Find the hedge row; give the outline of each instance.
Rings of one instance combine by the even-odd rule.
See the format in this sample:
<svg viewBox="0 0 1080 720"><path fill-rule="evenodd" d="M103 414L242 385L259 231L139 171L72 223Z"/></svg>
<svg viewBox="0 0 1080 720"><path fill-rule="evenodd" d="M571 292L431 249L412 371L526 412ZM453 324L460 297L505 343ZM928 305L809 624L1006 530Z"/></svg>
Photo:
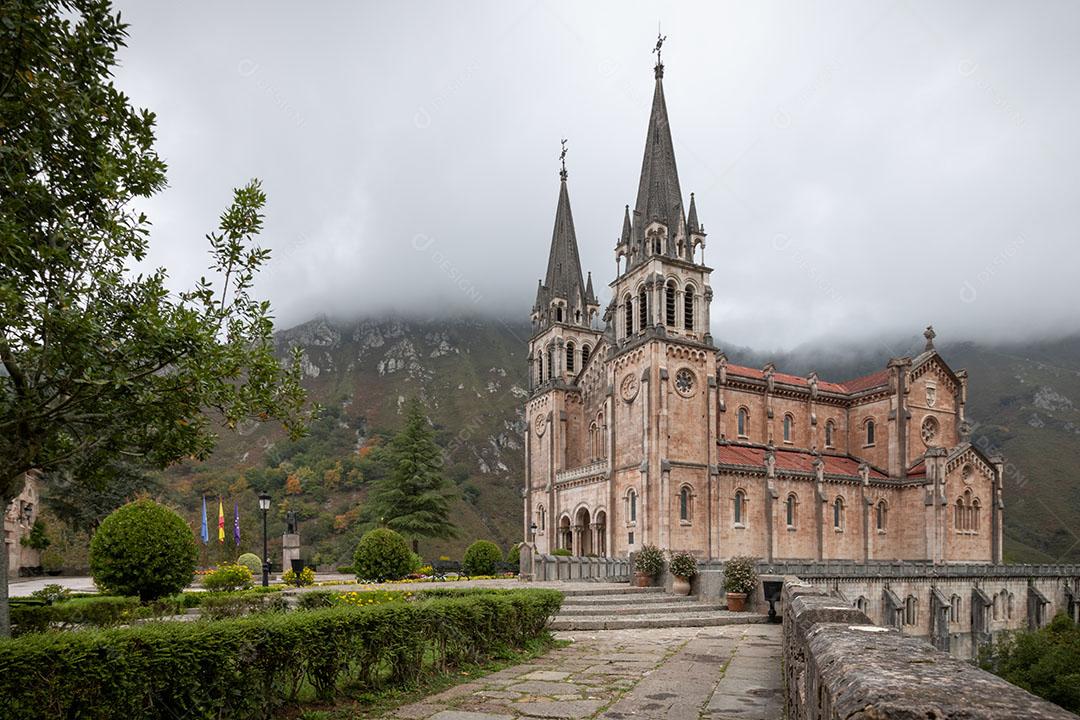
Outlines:
<svg viewBox="0 0 1080 720"><path fill-rule="evenodd" d="M37 634L0 642L0 698L4 698L4 712L18 718L155 719L163 717L206 718L265 718L283 704L296 701L302 688L311 687L319 699L332 699L344 685L371 689L412 684L423 674L443 672L464 662L476 662L540 636L561 603L561 593L546 590L519 591L439 598L413 603L394 602L364 607L337 607L307 612L256 615L239 619L199 623L160 623L119 629Z"/></svg>

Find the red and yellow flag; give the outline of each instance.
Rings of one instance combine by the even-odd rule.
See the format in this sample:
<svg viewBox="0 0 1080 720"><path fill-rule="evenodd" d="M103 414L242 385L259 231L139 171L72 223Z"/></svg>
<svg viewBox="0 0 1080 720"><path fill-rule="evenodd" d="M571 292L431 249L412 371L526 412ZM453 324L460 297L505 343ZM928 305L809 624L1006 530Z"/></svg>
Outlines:
<svg viewBox="0 0 1080 720"><path fill-rule="evenodd" d="M218 534L219 543L224 543L225 539L225 518L221 499L219 498Z"/></svg>

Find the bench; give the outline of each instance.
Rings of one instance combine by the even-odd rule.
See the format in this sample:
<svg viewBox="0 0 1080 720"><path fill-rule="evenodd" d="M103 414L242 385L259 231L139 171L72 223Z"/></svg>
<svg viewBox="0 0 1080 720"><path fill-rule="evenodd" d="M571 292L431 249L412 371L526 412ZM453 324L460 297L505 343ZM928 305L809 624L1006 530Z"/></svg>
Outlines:
<svg viewBox="0 0 1080 720"><path fill-rule="evenodd" d="M468 575L464 573L461 563L457 561L436 561L432 563L432 576L437 580L447 581L447 575L452 573L457 575L460 578L469 579Z"/></svg>

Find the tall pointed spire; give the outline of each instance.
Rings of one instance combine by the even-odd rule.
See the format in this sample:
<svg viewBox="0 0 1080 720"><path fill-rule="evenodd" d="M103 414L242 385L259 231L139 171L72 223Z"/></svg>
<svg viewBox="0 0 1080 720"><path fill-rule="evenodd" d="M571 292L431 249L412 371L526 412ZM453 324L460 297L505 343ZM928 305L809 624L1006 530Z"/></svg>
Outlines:
<svg viewBox="0 0 1080 720"><path fill-rule="evenodd" d="M690 205L687 222L688 232L692 234L701 232L701 230L697 214L695 198L694 193L691 193Z"/></svg>
<svg viewBox="0 0 1080 720"><path fill-rule="evenodd" d="M542 289L546 301L562 300L566 309L562 319L566 322L576 322L578 318L587 316L587 294L582 275L576 236L567 188L567 173L565 165L566 148L564 139L561 153L560 188L546 274ZM542 295L538 289L538 298Z"/></svg>
<svg viewBox="0 0 1080 720"><path fill-rule="evenodd" d="M664 38L659 38L656 50L658 58L655 68L655 88L648 128L637 197L634 213L634 223L637 241L642 241L645 226L655 220L667 225L669 234L675 232L683 215L681 193L662 82L664 66L659 59L659 50Z"/></svg>

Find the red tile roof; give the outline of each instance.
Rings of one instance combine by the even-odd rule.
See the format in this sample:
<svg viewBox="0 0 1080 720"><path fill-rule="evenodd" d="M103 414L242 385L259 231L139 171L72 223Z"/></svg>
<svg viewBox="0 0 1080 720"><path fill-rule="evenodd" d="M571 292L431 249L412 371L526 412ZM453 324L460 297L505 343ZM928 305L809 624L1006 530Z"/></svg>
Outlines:
<svg viewBox="0 0 1080 720"><path fill-rule="evenodd" d="M719 464L761 467L765 466L765 448L730 444L721 444L719 448ZM808 451L775 449L776 465L777 470L813 472L814 455ZM859 461L849 456L828 455L824 454L819 456L824 463L824 472L828 474L858 477ZM884 479L888 476L871 467L870 478Z"/></svg>
<svg viewBox="0 0 1080 720"><path fill-rule="evenodd" d="M818 385L821 390L841 394L851 394L882 385L887 384L889 371L885 369L872 374L841 383L836 383L819 380ZM740 365L727 365L727 371L729 375L760 380L764 380L764 374L762 370ZM809 387L809 382L807 378L779 372L775 372L773 376L775 381L800 387Z"/></svg>

